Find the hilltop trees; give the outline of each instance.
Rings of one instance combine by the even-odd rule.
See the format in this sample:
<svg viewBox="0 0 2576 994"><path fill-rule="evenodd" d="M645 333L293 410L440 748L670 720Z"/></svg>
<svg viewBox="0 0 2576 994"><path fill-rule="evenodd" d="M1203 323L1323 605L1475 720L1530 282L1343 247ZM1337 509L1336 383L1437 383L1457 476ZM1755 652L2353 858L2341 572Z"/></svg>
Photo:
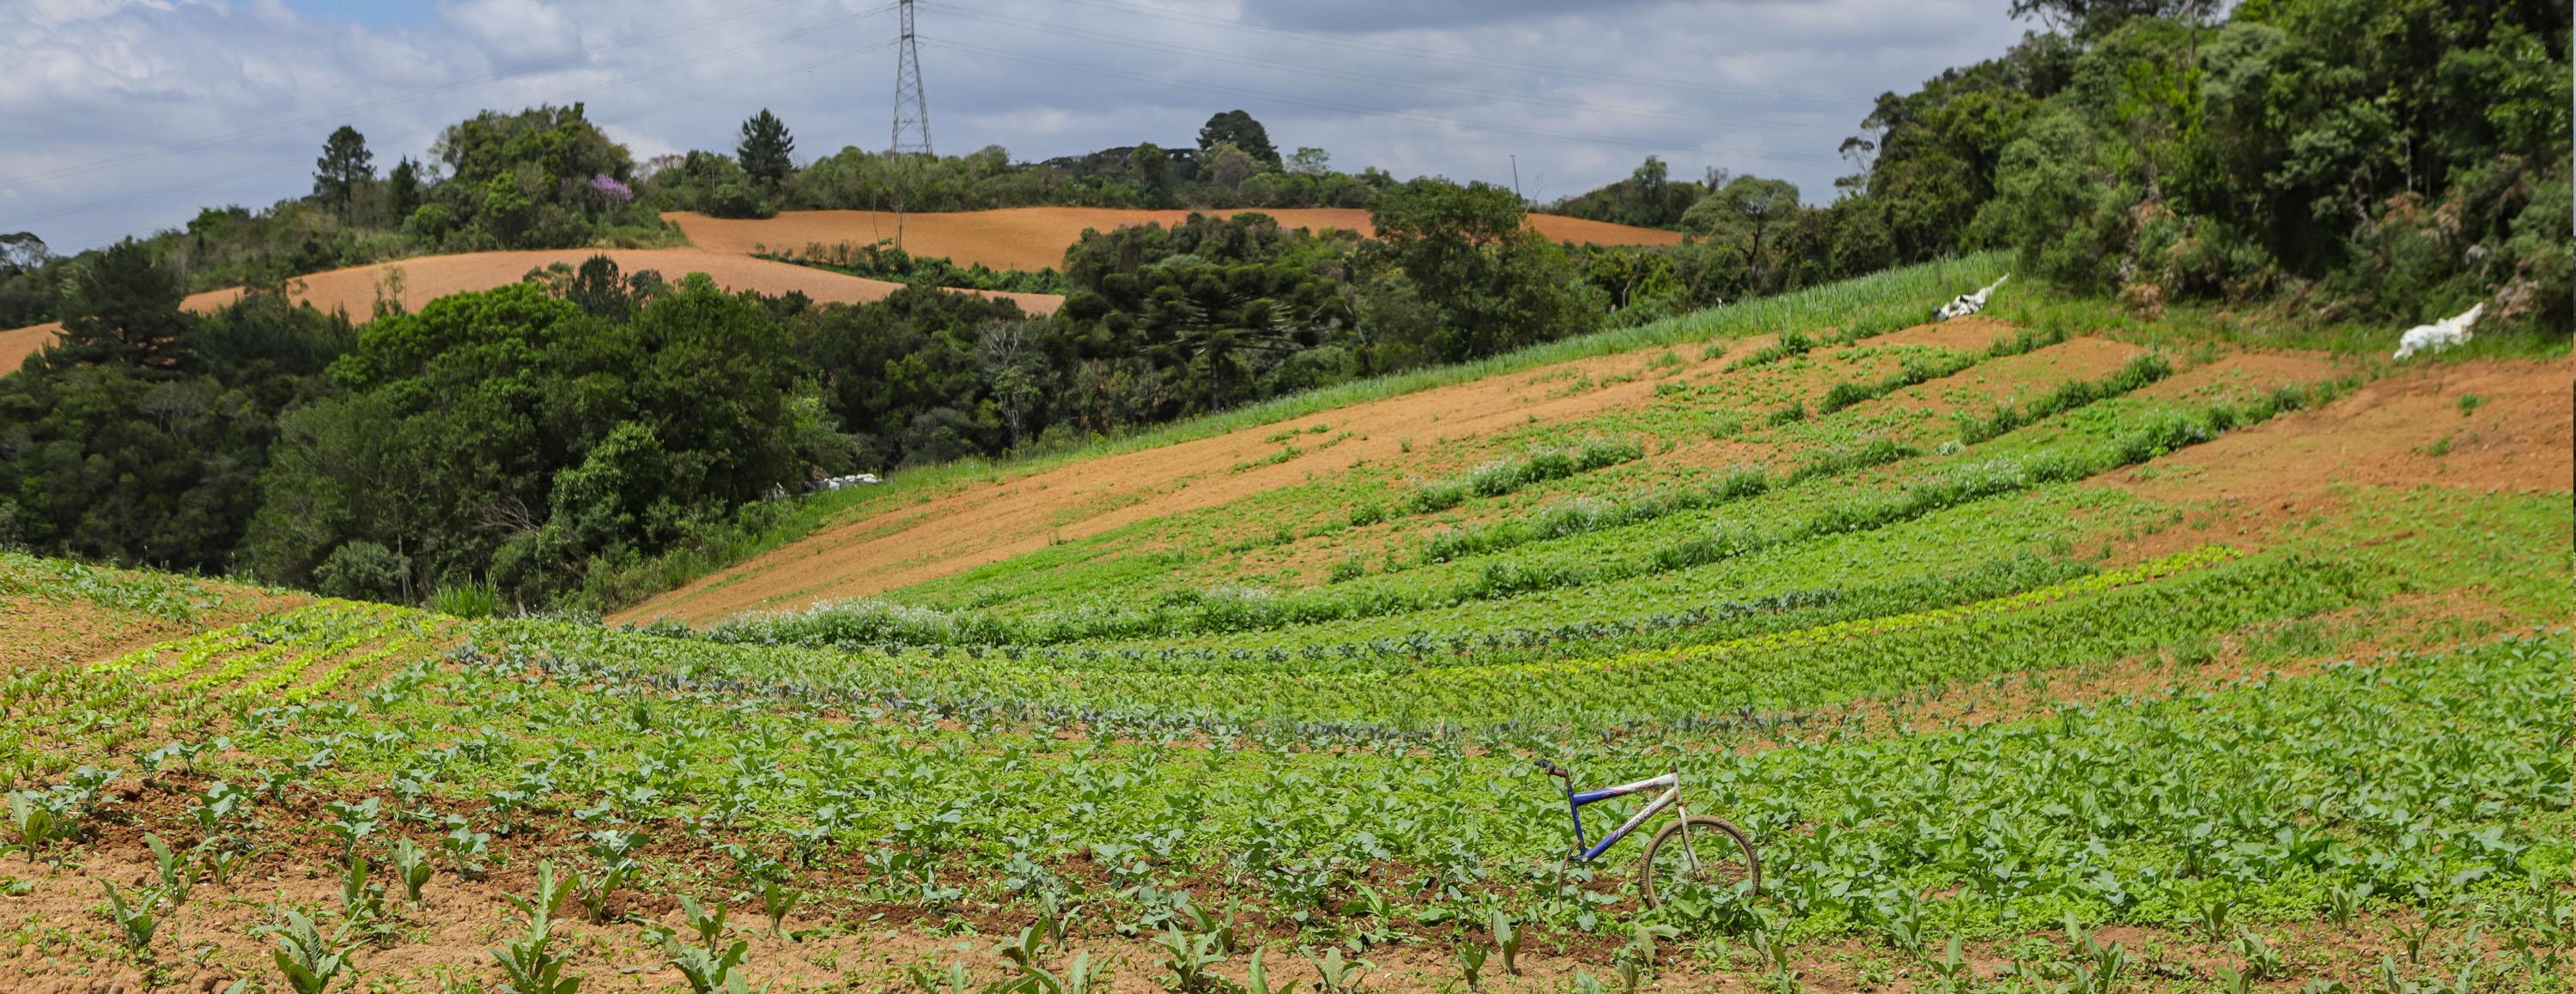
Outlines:
<svg viewBox="0 0 2576 994"><path fill-rule="evenodd" d="M1231 146L1242 151L1264 168L1278 170L1282 163L1280 154L1272 143L1264 126L1245 111L1238 109L1214 114L1201 128L1197 137L1198 148L1202 156L1211 155L1220 146Z"/></svg>
<svg viewBox="0 0 2576 994"><path fill-rule="evenodd" d="M661 222L636 200L627 183L634 179L630 153L587 120L583 104L568 107L542 106L511 114L487 111L446 129L432 146L432 153L446 168L447 179L436 188L431 204L443 208L456 232L447 245L450 249L571 247L588 243L606 228L629 226L658 231Z"/></svg>
<svg viewBox="0 0 2576 994"><path fill-rule="evenodd" d="M349 125L342 125L327 137L322 155L316 160L313 197L345 219L350 215L357 189L375 179L372 157L362 134Z"/></svg>
<svg viewBox="0 0 2576 994"><path fill-rule="evenodd" d="M785 180L792 168L793 138L784 123L766 108L742 124L737 151L737 159L744 173L752 179L772 189Z"/></svg>

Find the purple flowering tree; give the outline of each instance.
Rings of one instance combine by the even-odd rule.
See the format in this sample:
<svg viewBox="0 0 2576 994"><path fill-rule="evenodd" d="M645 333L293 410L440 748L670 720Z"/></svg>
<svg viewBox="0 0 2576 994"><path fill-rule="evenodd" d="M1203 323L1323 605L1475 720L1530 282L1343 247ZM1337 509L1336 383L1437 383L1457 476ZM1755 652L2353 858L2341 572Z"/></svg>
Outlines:
<svg viewBox="0 0 2576 994"><path fill-rule="evenodd" d="M621 206L632 201L635 195L628 186L605 174L595 174L588 185L591 190L601 196L613 206Z"/></svg>

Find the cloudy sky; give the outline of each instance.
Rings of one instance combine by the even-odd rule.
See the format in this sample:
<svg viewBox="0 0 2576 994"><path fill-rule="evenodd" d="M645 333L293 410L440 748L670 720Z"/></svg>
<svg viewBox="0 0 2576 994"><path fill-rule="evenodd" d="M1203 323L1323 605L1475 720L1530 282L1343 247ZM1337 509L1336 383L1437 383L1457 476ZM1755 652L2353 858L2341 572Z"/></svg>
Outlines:
<svg viewBox="0 0 2576 994"><path fill-rule="evenodd" d="M1848 166L1834 154L1877 94L2000 52L2025 30L1994 0L919 0L918 27L935 149L949 155L997 144L1023 160L1146 141L1187 145L1209 113L1241 107L1265 123L1279 147L1323 146L1336 166L1509 183L1549 200L1625 176L1647 153L1661 155L1679 178L1713 167L1785 177L1819 200ZM896 17L885 0L0 0L0 232L31 230L62 252L183 223L202 205L261 205L305 193L323 135L344 122L366 133L381 170L403 155L423 156L440 127L479 109L576 102L641 157L692 148L730 149L741 119L766 106L790 123L803 159L851 145L882 149L889 142Z"/></svg>

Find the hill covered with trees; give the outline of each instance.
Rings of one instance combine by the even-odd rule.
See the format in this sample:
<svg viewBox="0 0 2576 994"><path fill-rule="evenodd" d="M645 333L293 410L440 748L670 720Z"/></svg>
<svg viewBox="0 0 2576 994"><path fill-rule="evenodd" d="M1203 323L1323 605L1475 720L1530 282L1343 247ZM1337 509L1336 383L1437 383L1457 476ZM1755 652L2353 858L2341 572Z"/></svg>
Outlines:
<svg viewBox="0 0 2576 994"><path fill-rule="evenodd" d="M2494 302L2481 326L2565 333L2576 321L2570 254L2570 17L2561 5L2536 2L2449 4L2392 0L2248 0L2218 17L2200 0L2014 0L2012 12L2045 25L2001 57L1945 72L1910 94L1885 93L1841 150L1859 166L1827 200L1784 183L1712 170L1704 181L1675 180L1663 160L1650 156L1629 179L1555 203L1550 210L1594 219L1682 229L1705 241L1629 264L1649 272L1633 280L1691 304L1806 285L1894 265L1994 247L2017 250L2020 270L2151 311L2175 300L2279 301L2290 318L2411 322L2456 314L2481 299Z"/></svg>

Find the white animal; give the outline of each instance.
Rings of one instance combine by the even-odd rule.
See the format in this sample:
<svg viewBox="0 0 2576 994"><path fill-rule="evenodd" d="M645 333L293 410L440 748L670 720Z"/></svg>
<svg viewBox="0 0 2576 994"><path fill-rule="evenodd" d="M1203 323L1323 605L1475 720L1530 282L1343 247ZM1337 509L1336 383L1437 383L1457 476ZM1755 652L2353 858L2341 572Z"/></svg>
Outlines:
<svg viewBox="0 0 2576 994"><path fill-rule="evenodd" d="M1935 321L1944 321L1977 313L1985 306L1992 292L2009 279L2008 274L1973 294L1961 295L1936 310Z"/></svg>
<svg viewBox="0 0 2576 994"><path fill-rule="evenodd" d="M2485 305L2481 302L2460 315L2431 324L2414 327L2404 333L2394 358L2401 361L2419 352L2443 350L2466 342L2472 338L2471 327L2479 318Z"/></svg>
<svg viewBox="0 0 2576 994"><path fill-rule="evenodd" d="M881 479L874 473L860 473L847 476L834 477L812 482L808 486L809 491L830 492L853 486L872 486L881 484Z"/></svg>

